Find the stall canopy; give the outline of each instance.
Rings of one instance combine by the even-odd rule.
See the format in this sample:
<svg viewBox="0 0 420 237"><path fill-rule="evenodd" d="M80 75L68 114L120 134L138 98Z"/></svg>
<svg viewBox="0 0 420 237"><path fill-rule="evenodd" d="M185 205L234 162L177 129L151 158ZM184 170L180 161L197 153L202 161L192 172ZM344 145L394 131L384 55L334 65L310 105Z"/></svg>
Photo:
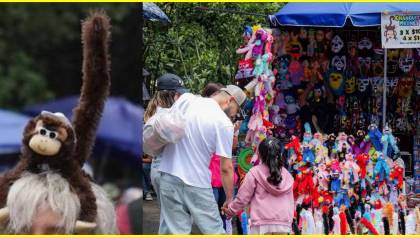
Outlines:
<svg viewBox="0 0 420 237"><path fill-rule="evenodd" d="M160 22L164 24L168 24L171 23L171 22L167 15L154 3L149 2L145 2L141 5L143 5L143 15L146 20L152 21L156 21Z"/></svg>
<svg viewBox="0 0 420 237"><path fill-rule="evenodd" d="M343 27L349 18L353 26L360 27L379 26L381 22L381 13L386 11L390 12L407 11L420 11L420 4L416 3L344 3L319 3L309 2L305 3L287 3L280 11L268 17L273 27L284 26L300 26L323 27Z"/></svg>
<svg viewBox="0 0 420 237"><path fill-rule="evenodd" d="M0 110L0 154L4 154L17 153L19 152L21 146L23 130L30 118L20 114L13 112L4 110Z"/></svg>
<svg viewBox="0 0 420 237"><path fill-rule="evenodd" d="M111 148L126 152L137 159L142 155L141 132L143 113L143 108L130 102L124 98L118 97L109 97L106 102L102 118L99 125L97 134L98 142L109 145ZM43 110L54 112L63 112L68 118L72 118L72 111L78 102L79 96L72 96L43 104L31 106L25 109L25 112L33 116L37 115Z"/></svg>

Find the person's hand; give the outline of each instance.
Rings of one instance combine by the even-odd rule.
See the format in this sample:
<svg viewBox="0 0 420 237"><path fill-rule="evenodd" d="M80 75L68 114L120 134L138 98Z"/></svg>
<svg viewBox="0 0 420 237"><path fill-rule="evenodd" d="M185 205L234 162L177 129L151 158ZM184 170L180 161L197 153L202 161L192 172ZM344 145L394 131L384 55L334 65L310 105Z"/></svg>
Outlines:
<svg viewBox="0 0 420 237"><path fill-rule="evenodd" d="M240 129L242 122L243 121L236 121L234 125L234 132L238 131Z"/></svg>
<svg viewBox="0 0 420 237"><path fill-rule="evenodd" d="M229 208L222 207L222 211L224 215L225 215L227 219L231 219L234 215L235 217L235 213L234 213L230 210L229 209Z"/></svg>

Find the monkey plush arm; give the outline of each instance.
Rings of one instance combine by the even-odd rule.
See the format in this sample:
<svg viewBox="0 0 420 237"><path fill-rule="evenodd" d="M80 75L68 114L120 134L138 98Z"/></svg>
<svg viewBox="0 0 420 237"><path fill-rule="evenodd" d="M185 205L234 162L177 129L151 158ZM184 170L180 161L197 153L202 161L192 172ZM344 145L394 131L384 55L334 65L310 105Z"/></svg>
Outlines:
<svg viewBox="0 0 420 237"><path fill-rule="evenodd" d="M108 49L110 38L110 29L111 27L109 18L103 12L93 12L82 24L83 61L83 66L82 70L83 76L83 82L80 99L78 105L74 110L73 123L77 140L74 157L79 163L81 167L91 154L92 148L94 144L96 132L104 107L105 101L109 93L110 83L110 58L108 53Z"/></svg>

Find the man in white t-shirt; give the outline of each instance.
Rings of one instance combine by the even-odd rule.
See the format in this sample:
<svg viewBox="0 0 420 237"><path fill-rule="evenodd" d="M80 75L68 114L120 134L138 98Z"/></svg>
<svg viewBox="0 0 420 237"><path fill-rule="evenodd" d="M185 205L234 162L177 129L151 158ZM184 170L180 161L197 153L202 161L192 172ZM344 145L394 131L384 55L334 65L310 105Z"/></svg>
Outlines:
<svg viewBox="0 0 420 237"><path fill-rule="evenodd" d="M160 194L161 214L166 222L160 224L159 234L187 234L191 232L192 220L197 225L203 234L224 234L223 224L219 214L218 206L215 201L211 187L211 174L208 167L213 153L221 157L221 174L223 185L226 195L226 203L231 202L233 197L232 147L234 132L234 127L231 120L235 117L246 98L245 94L238 86L229 85L222 89L211 98L203 98L187 93L181 96L172 107L182 113L186 119L186 133L184 138L176 144L167 145L161 155L161 161L159 169L161 173L160 184Z"/></svg>

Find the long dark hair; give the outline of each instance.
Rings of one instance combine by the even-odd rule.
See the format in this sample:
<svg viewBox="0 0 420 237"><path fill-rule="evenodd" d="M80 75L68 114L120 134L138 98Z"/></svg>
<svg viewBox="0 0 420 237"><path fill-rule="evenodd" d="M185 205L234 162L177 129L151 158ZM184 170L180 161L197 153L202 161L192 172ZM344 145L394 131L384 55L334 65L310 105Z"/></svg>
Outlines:
<svg viewBox="0 0 420 237"><path fill-rule="evenodd" d="M284 150L284 146L279 139L273 137L265 139L261 142L258 148L259 156L263 163L269 167L270 175L267 179L268 182L276 186L280 184L282 180L281 171L282 171L283 163L282 155Z"/></svg>

